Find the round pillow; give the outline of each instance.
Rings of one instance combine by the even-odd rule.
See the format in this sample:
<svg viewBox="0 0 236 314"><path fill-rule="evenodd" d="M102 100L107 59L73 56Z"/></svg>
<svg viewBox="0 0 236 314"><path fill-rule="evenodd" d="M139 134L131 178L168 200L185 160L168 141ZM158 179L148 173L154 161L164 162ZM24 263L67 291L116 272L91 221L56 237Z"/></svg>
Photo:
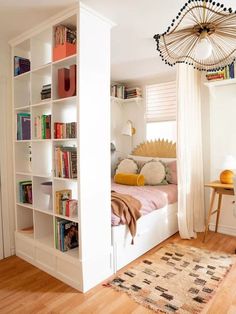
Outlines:
<svg viewBox="0 0 236 314"><path fill-rule="evenodd" d="M142 168L140 172L140 174L143 174L145 178L145 184L148 185L157 185L162 183L165 178L166 174L165 166L159 161L158 161L153 160L146 163L145 164Z"/></svg>
<svg viewBox="0 0 236 314"><path fill-rule="evenodd" d="M123 159L118 165L116 170L116 174L121 173L129 173L136 174L138 171L138 166L136 162L134 160L130 159Z"/></svg>

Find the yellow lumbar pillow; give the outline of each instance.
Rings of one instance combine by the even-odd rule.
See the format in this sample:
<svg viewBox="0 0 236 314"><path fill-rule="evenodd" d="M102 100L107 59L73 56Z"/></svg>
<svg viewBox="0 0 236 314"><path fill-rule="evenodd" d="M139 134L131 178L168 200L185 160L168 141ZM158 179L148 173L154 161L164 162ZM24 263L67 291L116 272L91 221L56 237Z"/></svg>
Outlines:
<svg viewBox="0 0 236 314"><path fill-rule="evenodd" d="M119 173L114 176L114 182L119 184L135 186L144 186L145 182L145 179L143 175L141 174L123 173Z"/></svg>

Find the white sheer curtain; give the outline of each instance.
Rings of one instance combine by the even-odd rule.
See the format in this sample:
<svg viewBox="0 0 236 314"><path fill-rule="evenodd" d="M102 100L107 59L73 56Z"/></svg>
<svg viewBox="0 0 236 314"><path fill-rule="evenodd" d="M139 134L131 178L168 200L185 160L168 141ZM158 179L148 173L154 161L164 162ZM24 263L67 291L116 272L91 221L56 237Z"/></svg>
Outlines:
<svg viewBox="0 0 236 314"><path fill-rule="evenodd" d="M185 64L179 64L177 70L177 149L178 171L178 214L179 230L181 238L190 239L188 238L196 237L196 232L200 232L204 231L204 193L202 147L201 111L200 85L201 83L200 76L200 72Z"/></svg>

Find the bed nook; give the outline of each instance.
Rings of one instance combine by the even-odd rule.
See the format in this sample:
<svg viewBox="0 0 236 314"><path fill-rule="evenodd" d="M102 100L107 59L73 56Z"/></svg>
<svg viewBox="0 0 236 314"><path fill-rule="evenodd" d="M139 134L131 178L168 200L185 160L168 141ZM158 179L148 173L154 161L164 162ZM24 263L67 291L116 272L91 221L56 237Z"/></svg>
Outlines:
<svg viewBox="0 0 236 314"><path fill-rule="evenodd" d="M135 237L132 232L127 224L126 217L119 217L112 212L112 233L113 259L114 263L113 268L115 272L169 237L178 231L177 212L177 187L176 164L176 144L168 141L169 140L160 140L153 141L148 141L141 144L134 149L130 155L118 162L112 182L111 189L121 195L127 195L140 202L141 206L140 211L140 216L135 223ZM116 176L126 174L131 176L135 174L137 178L143 176L146 185L136 182L132 183L128 182L124 179L123 184L117 183Z"/></svg>

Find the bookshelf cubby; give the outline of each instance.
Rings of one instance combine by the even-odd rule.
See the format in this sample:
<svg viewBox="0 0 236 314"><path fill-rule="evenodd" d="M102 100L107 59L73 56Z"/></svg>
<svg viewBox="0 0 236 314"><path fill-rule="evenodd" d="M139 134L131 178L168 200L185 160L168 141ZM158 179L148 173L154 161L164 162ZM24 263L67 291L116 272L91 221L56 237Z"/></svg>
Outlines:
<svg viewBox="0 0 236 314"><path fill-rule="evenodd" d="M106 207L110 196L109 171L103 173L104 164L109 169L107 162L109 154L109 139L103 134L109 134L109 110L104 110L104 105L109 107L109 40L111 24L106 20L83 6L78 4L28 32L11 41L13 74L12 78L13 92L14 151L16 234L16 254L26 260L79 290L85 291L112 274L111 266L110 233L109 211ZM53 61L55 41L54 31L59 24L77 31L76 51L79 52ZM58 92L58 69L68 68L72 65L76 65L76 96L60 98ZM78 229L78 246L62 252L57 246L58 221L64 222L74 226ZM100 151L95 153L100 161L100 165L96 171L96 175L103 178L105 183L94 190L94 185L91 179L93 175L89 166L93 139L97 143L101 141ZM71 199L65 202L63 206L70 204L78 206L63 208L63 214L56 211L56 193L64 190L71 190ZM14 56L30 59L30 71L14 76ZM25 181L32 181L32 204L22 202L19 186ZM30 114L30 137L25 140L19 140L16 134L23 133L22 121L20 118L21 128L19 132L19 117L28 116L23 114ZM56 147L67 147L70 152L77 152L73 156L73 168L69 160L69 169L67 162L70 156L67 152L57 161L55 154ZM54 128L55 122L68 127L61 138L55 137ZM43 86L51 84L51 97L44 99L41 94ZM97 223L99 210L104 211L106 225L102 226ZM64 174L57 175L55 171L57 163L65 166ZM47 119L47 138L45 134L45 116L50 116L50 124ZM99 263L101 270L98 274L94 263ZM85 173L81 173L81 167L88 169ZM77 168L77 176L72 172ZM95 127L90 129L89 122ZM96 132L95 125L100 123ZM75 123L70 130L70 123ZM98 249L101 254L98 260ZM98 34L94 36L94 28ZM90 87L95 91L90 93ZM95 99L95 93L100 95Z"/></svg>

